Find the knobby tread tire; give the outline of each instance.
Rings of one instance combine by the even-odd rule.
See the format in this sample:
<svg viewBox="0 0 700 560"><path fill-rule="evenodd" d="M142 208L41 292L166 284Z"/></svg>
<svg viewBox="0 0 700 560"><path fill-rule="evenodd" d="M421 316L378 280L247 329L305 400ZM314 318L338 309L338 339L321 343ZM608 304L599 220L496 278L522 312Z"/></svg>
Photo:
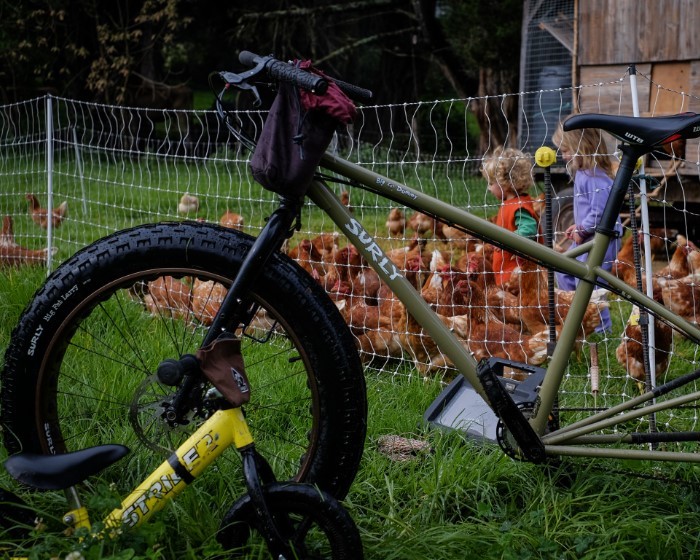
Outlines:
<svg viewBox="0 0 700 560"><path fill-rule="evenodd" d="M358 529L348 512L334 499L308 484L281 484L277 483L264 487L265 500L271 514L295 514L306 517L324 533L332 550L328 558L332 560L361 560L363 556L363 549ZM227 513L222 521L221 527L217 535L217 540L226 549L239 549L245 546L252 530L256 530L254 509L250 498L246 495L235 503Z"/></svg>
<svg viewBox="0 0 700 560"><path fill-rule="evenodd" d="M52 441L52 430L44 429L47 392L55 391L56 362L63 359L66 333L74 329L78 318L90 313L99 298L105 299L110 294L106 287L135 275L170 270L203 271L230 282L255 239L237 231L195 221L146 225L115 233L96 242L80 251L56 269L37 292L25 310L13 332L5 356L0 389L0 415L5 446L12 453L22 450L50 453L64 451L60 443ZM361 457L366 429L366 395L362 368L352 336L336 307L320 286L291 259L280 253L272 256L263 276L256 282L255 296L277 310L297 339L310 365L307 384L315 390L317 446L302 478L341 498L345 495L354 477Z"/></svg>

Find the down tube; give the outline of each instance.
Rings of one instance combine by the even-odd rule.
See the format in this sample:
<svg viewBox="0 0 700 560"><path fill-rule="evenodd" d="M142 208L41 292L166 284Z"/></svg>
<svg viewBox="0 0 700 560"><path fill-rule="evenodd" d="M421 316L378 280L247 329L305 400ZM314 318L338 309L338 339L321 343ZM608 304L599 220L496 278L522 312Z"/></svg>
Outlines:
<svg viewBox="0 0 700 560"><path fill-rule="evenodd" d="M253 441L240 408L217 410L202 426L201 426L166 460L123 501L120 507L111 512L105 520L105 525L110 526L124 525L130 527L143 523L165 506L166 502L179 494L232 444L239 448L250 445Z"/></svg>
<svg viewBox="0 0 700 560"><path fill-rule="evenodd" d="M455 336L444 324L397 267L390 260L368 232L349 212L336 196L322 183L314 181L307 194L312 201L330 217L394 293L402 302L408 311L433 339L441 351L450 359L457 369L471 384L480 395L486 400L483 390L476 374L476 361Z"/></svg>

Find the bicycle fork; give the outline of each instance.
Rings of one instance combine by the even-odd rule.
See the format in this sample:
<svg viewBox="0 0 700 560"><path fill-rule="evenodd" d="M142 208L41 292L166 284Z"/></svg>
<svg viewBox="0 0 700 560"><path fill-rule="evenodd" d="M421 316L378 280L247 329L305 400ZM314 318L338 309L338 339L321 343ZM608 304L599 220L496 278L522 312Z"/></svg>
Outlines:
<svg viewBox="0 0 700 560"><path fill-rule="evenodd" d="M245 257L240 269L219 308L208 331L200 345L200 350L219 338L234 333L239 324L245 324L255 312L255 306L245 298L260 275L271 255L279 250L286 239L290 237L300 212L302 199L281 196L279 206L272 214L248 253ZM179 386L168 410L168 422L178 422L186 413L189 406L189 396L202 378L198 360L190 353L174 359L166 359L158 365L156 372L159 381L170 386Z"/></svg>
<svg viewBox="0 0 700 560"><path fill-rule="evenodd" d="M262 271L270 256L281 248L285 240L291 235L295 222L298 218L302 200L285 197L281 197L280 205L268 219L267 223L252 246L219 309L202 344L202 348L209 344L230 328L235 329L238 324L245 319L250 310L242 307L245 301L245 297Z"/></svg>

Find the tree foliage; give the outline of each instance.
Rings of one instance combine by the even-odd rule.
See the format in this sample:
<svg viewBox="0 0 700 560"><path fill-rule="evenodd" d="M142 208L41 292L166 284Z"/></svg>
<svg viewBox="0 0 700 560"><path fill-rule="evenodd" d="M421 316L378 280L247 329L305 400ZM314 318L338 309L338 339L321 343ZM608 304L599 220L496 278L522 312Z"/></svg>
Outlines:
<svg viewBox="0 0 700 560"><path fill-rule="evenodd" d="M327 72L376 91L377 103L396 103L449 96L474 97L516 91L517 85L522 4L519 0L259 0L255 2L223 2L219 0L116 0L108 3L95 0L35 0L27 2L0 1L0 79L5 85L3 102L49 91L63 96L114 103L143 103L166 91L160 102L175 105L174 87L186 82L194 88L204 88L209 71L238 68L237 53L244 49L285 59L310 58ZM477 115L497 111L478 100L471 104ZM506 128L495 127L490 133L503 142ZM516 108L507 107L507 118L515 123Z"/></svg>
<svg viewBox="0 0 700 560"><path fill-rule="evenodd" d="M59 94L119 103L128 101L129 91L137 81L166 79L172 68L177 67L177 52L184 32L193 18L181 14L182 0L125 0L103 3L96 0L56 0L24 3L2 3L0 15L5 23L0 30L0 43L4 47L0 56L0 77L6 85L5 97L16 98L36 92L51 91Z"/></svg>

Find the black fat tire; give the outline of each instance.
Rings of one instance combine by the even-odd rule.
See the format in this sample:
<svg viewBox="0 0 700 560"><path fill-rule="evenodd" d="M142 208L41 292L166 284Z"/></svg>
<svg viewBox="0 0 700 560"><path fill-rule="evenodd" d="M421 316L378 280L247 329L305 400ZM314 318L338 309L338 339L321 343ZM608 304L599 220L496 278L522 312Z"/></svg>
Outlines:
<svg viewBox="0 0 700 560"><path fill-rule="evenodd" d="M84 394L103 374L101 355L108 352L101 347L88 355L86 346L99 346L91 337L80 339L76 335L96 324L105 329L123 320L124 345L108 361L124 361L120 378L105 382L105 401L109 401L110 386L138 385L153 372L160 361L197 348L205 328L172 337L173 347L161 348L151 338L151 331L135 324L147 316L141 301L134 306L133 279L141 279L140 287L165 274L187 279L199 274L225 285L234 277L254 238L237 231L206 224L184 222L141 226L113 234L90 245L62 264L36 293L13 332L5 357L0 398L4 444L11 453L22 450L55 453L101 443L112 443L116 432L110 432L114 419L101 417L105 402L88 402ZM362 452L366 428L366 396L362 368L353 339L337 309L318 284L285 254L275 254L255 288L255 299L277 315L295 343L291 348L296 354L283 363L283 368L300 370L298 385L309 401L265 405L267 419L256 424L256 367L246 359L246 366L252 387L252 400L245 409L259 449L266 454L256 430L277 429L292 438L288 425L291 415L307 414L304 440L283 479L310 481L340 498L346 494L357 470ZM83 357L98 362L90 367L85 385L69 386L73 395L63 395L65 385L83 364ZM68 440L71 424L85 421L84 431L94 432L88 441ZM127 368L132 345L138 349L139 372ZM128 428L128 402L118 419ZM258 386L258 400L271 392ZM111 309L108 321L100 320L105 308ZM287 417L281 407L297 406ZM168 316L167 329L179 323ZM83 397L88 410L78 409ZM266 456L278 473L274 457ZM132 446L137 439L118 442Z"/></svg>
<svg viewBox="0 0 700 560"><path fill-rule="evenodd" d="M301 558L322 558L336 560L361 560L363 556L362 544L357 527L348 513L335 499L309 484L272 484L264 488L264 492L266 504L273 518L280 515L294 515L298 523L302 519L311 524L316 533L323 533L325 550L305 555L303 550L297 550ZM247 557L246 546L254 531L258 531L254 511L250 497L246 495L235 503L224 517L217 538L220 544L226 549Z"/></svg>

